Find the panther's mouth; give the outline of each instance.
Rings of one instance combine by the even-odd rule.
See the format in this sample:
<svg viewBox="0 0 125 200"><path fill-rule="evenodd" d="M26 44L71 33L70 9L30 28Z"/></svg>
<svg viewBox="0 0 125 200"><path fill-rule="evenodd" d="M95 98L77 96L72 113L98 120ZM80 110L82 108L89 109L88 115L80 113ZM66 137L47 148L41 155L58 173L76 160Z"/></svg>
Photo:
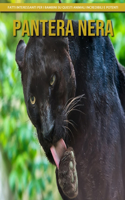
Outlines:
<svg viewBox="0 0 125 200"><path fill-rule="evenodd" d="M61 139L56 143L55 147L53 144L50 149L50 150L52 154L54 160L57 167L58 168L59 168L59 164L60 160L67 148L65 143L63 139Z"/></svg>
<svg viewBox="0 0 125 200"><path fill-rule="evenodd" d="M66 130L67 129L63 128L67 126L67 120L66 116L62 115L58 117L52 122L54 123L49 124L48 132L40 129L37 129L38 137L39 141L45 152L47 157L51 163L56 164L57 168L59 167L59 163L61 158L64 153L64 152L68 147L68 135Z"/></svg>
<svg viewBox="0 0 125 200"><path fill-rule="evenodd" d="M58 138L57 140L57 137L55 142L54 139L55 138L53 138L55 130L55 126L52 127L54 128L52 128L50 133L48 135L44 136L44 138L47 142L48 143L50 144L50 151L52 155L54 161L57 167L58 168L59 168L59 164L60 160L67 148L65 143L63 139L62 138L60 139Z"/></svg>

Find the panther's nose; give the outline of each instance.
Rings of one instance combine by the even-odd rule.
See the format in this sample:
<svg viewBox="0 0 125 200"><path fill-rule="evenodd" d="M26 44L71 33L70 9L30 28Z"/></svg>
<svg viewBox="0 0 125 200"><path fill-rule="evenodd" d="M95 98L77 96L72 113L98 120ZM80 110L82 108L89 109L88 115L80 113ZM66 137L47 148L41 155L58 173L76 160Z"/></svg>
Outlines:
<svg viewBox="0 0 125 200"><path fill-rule="evenodd" d="M41 104L40 111L41 127L41 131L44 139L48 140L50 143L52 140L52 138L54 130L54 119L52 115L51 107L49 103L45 102L44 104Z"/></svg>
<svg viewBox="0 0 125 200"><path fill-rule="evenodd" d="M45 131L44 129L43 134L44 139L48 141L49 142L53 141L52 140L53 135L54 131L54 122L49 128L49 129Z"/></svg>

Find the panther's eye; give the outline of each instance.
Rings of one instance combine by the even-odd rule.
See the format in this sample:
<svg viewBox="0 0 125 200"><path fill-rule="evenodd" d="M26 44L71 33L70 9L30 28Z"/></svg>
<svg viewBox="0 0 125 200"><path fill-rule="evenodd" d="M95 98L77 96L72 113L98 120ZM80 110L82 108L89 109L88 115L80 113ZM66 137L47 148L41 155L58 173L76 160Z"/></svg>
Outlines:
<svg viewBox="0 0 125 200"><path fill-rule="evenodd" d="M31 104L34 105L36 101L36 98L33 96L31 96L30 99Z"/></svg>
<svg viewBox="0 0 125 200"><path fill-rule="evenodd" d="M52 75L50 81L50 85L53 86L56 80L56 75Z"/></svg>

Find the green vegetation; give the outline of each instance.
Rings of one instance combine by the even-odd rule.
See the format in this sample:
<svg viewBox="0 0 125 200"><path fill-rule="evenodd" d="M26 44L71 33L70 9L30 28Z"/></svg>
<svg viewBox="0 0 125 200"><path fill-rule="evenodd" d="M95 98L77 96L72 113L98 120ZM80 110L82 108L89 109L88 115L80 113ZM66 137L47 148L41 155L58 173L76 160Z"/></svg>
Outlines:
<svg viewBox="0 0 125 200"><path fill-rule="evenodd" d="M13 37L13 20L18 19L22 21L25 19L29 20L34 19L34 20L45 19L50 19L54 18L55 13L0 13L0 148L3 153L8 170L9 174L9 184L14 197L13 199L23 200L21 199L30 200L35 200L39 199L46 200L51 200L60 199L57 189L55 181L55 167L50 164L45 156L43 151L38 142L37 137L36 131L28 118L25 107L23 94L21 82L20 73L16 64L15 59L15 52L18 41L22 38L27 44L28 38L26 35L23 39L21 36L21 31L17 33L17 37ZM121 64L125 65L125 13L67 13L66 18L71 19L79 20L80 19L84 20L85 19L101 19L105 21L111 19L113 23L114 31L114 37L111 38L113 45L115 49L116 55ZM89 0L88 2L97 2L99 1ZM69 0L67 2L71 3L72 2L77 2ZM111 2L116 2L118 1L112 0ZM85 2L87 1L76 1L79 2ZM62 1L66 3L66 0ZM30 2L28 1L22 1L25 2ZM41 2L40 0L36 2ZM50 0L46 2L51 2ZM53 2L58 2L54 0ZM108 0L104 2L108 2Z"/></svg>

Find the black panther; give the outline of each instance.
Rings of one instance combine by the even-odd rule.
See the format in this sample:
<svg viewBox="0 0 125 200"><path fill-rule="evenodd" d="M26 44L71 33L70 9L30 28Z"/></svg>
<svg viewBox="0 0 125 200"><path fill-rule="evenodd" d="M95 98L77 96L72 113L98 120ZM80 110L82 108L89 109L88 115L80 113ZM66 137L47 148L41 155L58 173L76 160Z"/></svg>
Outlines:
<svg viewBox="0 0 125 200"><path fill-rule="evenodd" d="M90 37L78 36L78 22L73 20L74 36L62 37L51 37L47 35L45 37L37 36L30 37L27 46L22 39L18 44L16 51L16 61L21 72L24 95L28 115L37 131L39 141L45 152L50 162L57 165L56 170L57 183L60 194L64 200L74 199L75 200L125 200L125 110L125 71L124 67L120 65L115 55L113 47L109 38L100 36ZM64 19L66 25L67 21L64 18L62 13L57 13L55 19ZM46 24L46 29L48 28Z"/></svg>

